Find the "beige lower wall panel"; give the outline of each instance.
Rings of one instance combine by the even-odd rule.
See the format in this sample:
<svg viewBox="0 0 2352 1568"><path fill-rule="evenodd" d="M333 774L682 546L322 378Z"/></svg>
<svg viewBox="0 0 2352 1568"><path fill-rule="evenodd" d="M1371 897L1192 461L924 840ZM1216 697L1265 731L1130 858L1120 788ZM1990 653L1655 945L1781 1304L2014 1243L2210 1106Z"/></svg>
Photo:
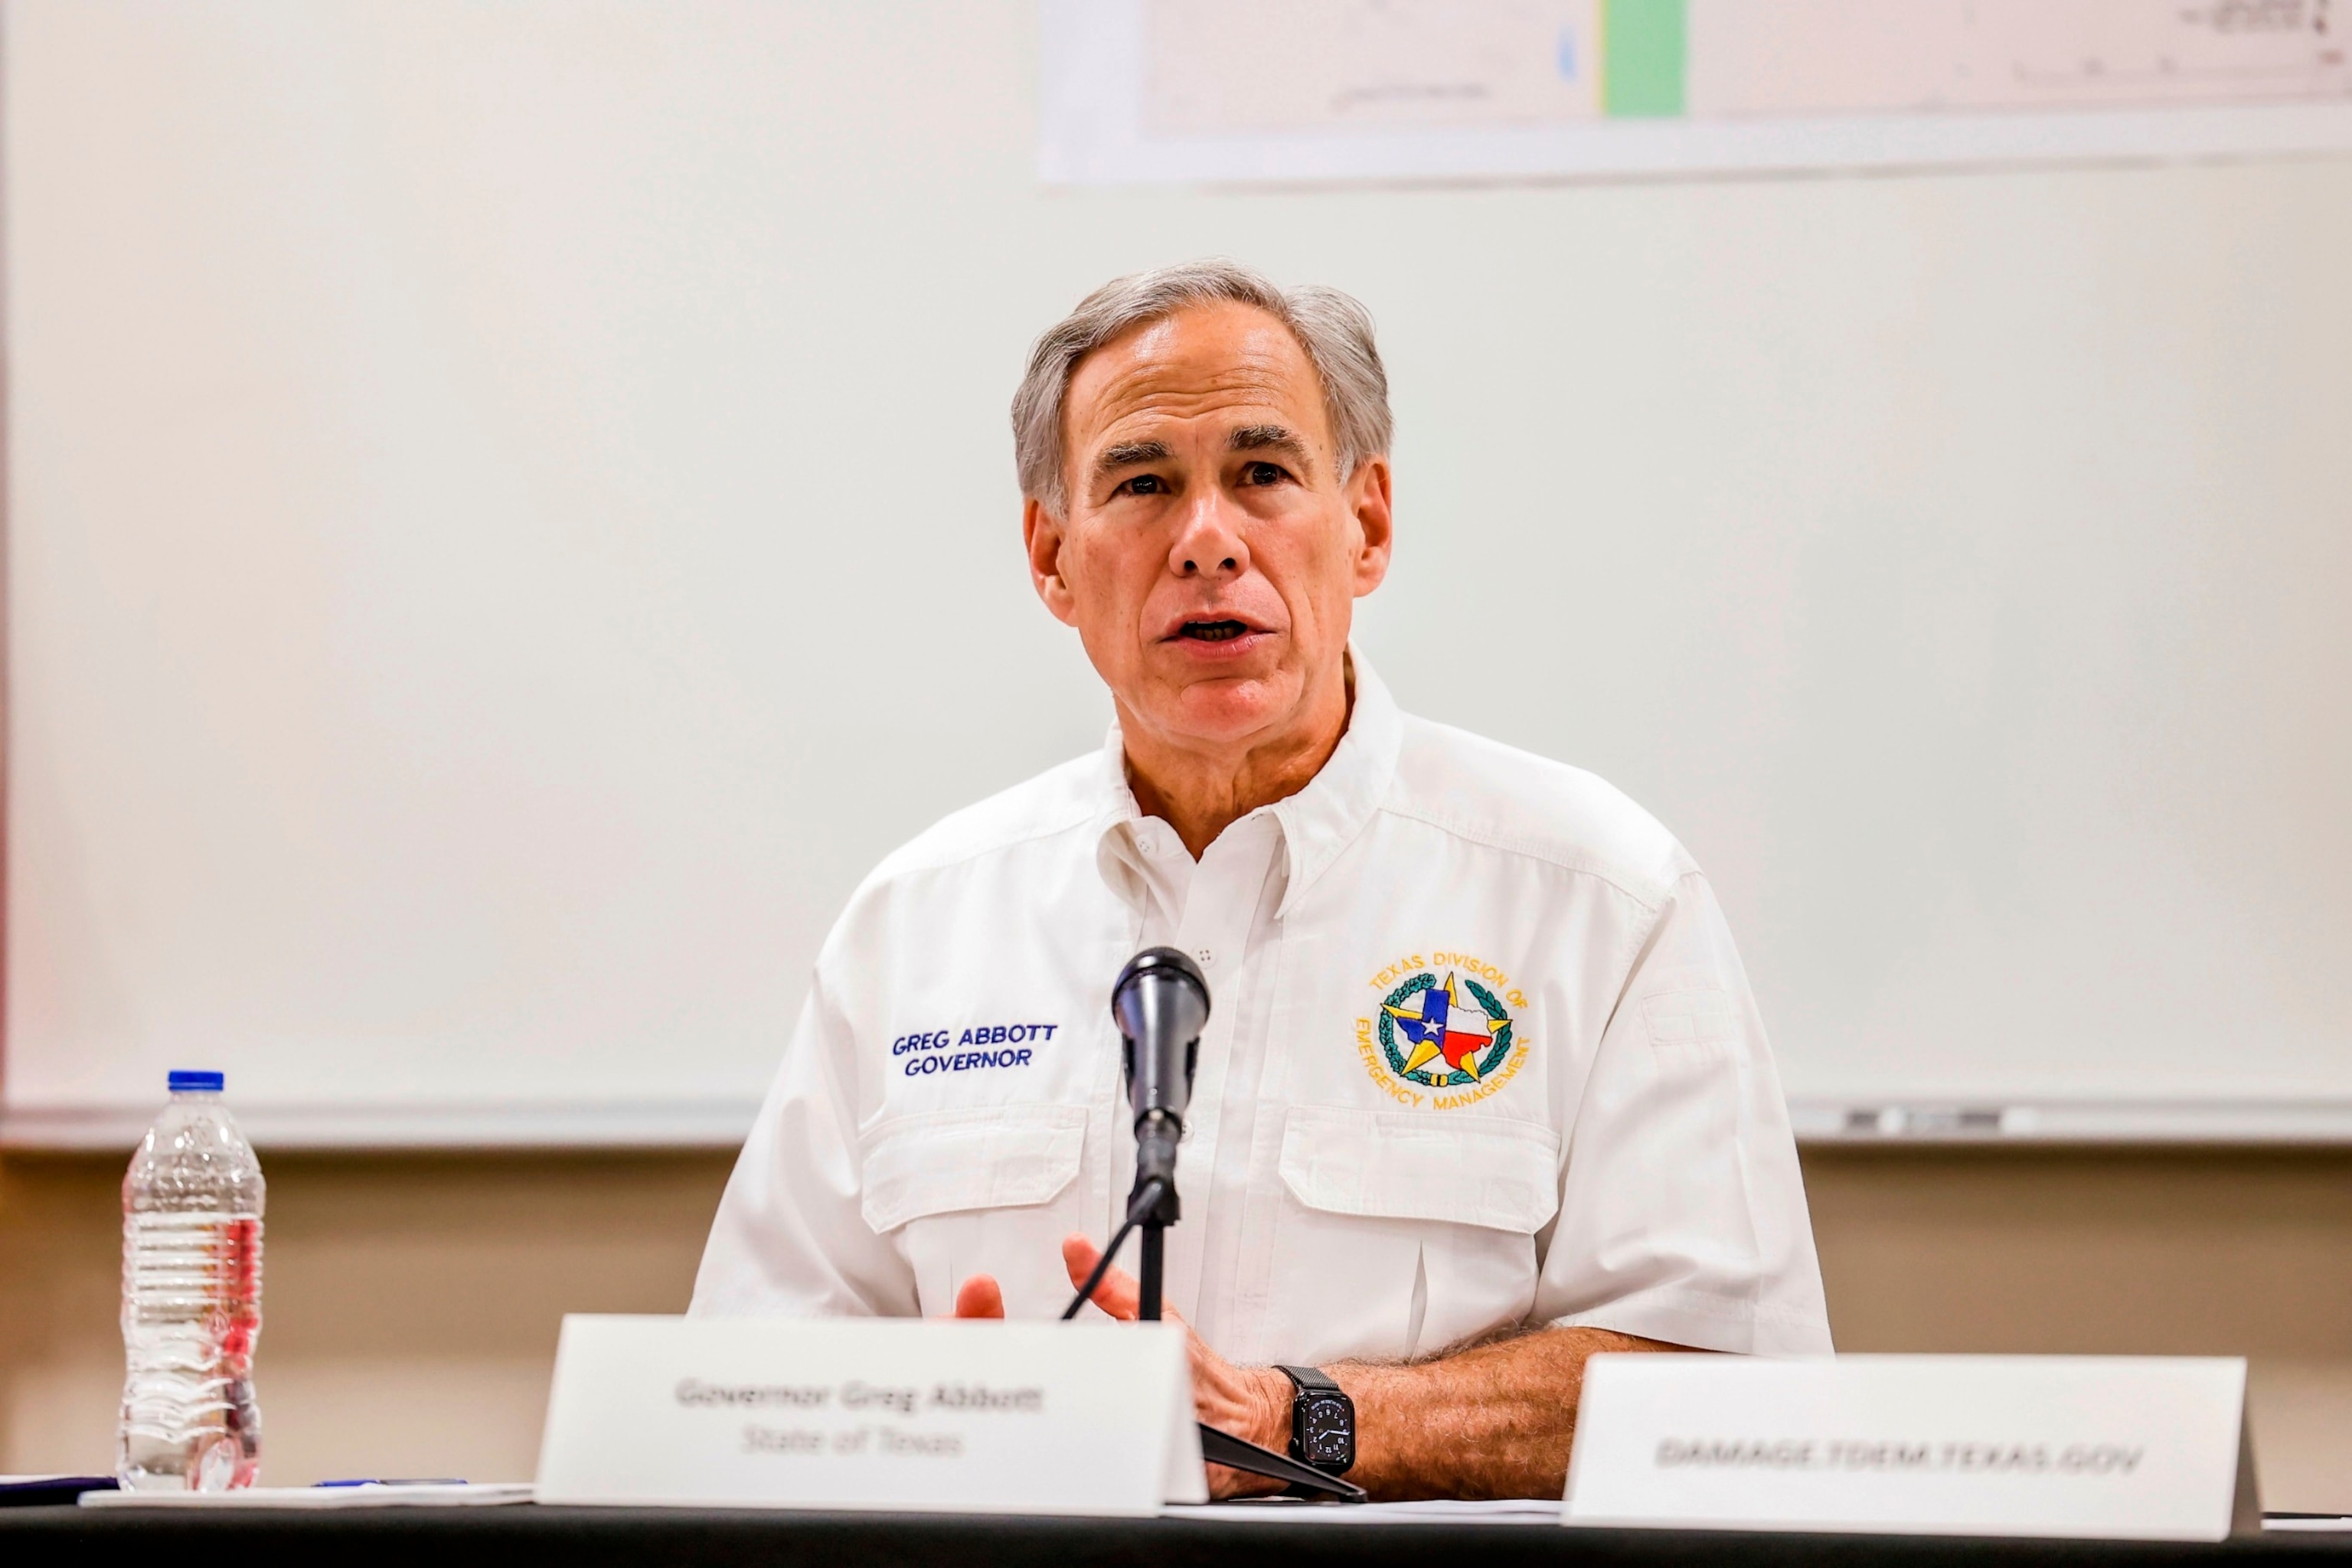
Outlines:
<svg viewBox="0 0 2352 1568"><path fill-rule="evenodd" d="M2247 1355L2258 1475L2268 1509L2352 1512L2352 1152L1908 1150L1809 1152L1807 1180L1837 1344L1843 1351Z"/></svg>
<svg viewBox="0 0 2352 1568"><path fill-rule="evenodd" d="M264 1479L277 1485L367 1475L527 1479L533 1470L558 1324L563 1311L680 1311L729 1163L718 1157L278 1158L266 1160L270 1186L265 1244L264 1321L256 1373L264 1415ZM109 1469L121 1363L119 1331L119 1166L110 1161L15 1158L0 1164L0 1471Z"/></svg>
<svg viewBox="0 0 2352 1568"><path fill-rule="evenodd" d="M2267 1505L2279 1509L2352 1509L2352 1153L1826 1152L1808 1156L1808 1178L1837 1338L1842 1349L2245 1354L2252 1358L2256 1447ZM557 1325L564 1310L678 1311L730 1162L709 1155L272 1158L264 1325L257 1377L266 1416L265 1479L282 1485L354 1475L529 1476L534 1461ZM119 1162L15 1157L0 1163L0 1471L109 1469L118 1377Z"/></svg>
<svg viewBox="0 0 2352 1568"><path fill-rule="evenodd" d="M551 1366L546 1357L491 1358L455 1352L440 1356L266 1361L257 1374L264 1414L265 1484L291 1485L331 1479L396 1477L497 1480L530 1479L534 1468ZM10 1471L109 1472L121 1369L119 1352L110 1359L83 1358L27 1367L10 1388L5 1468Z"/></svg>

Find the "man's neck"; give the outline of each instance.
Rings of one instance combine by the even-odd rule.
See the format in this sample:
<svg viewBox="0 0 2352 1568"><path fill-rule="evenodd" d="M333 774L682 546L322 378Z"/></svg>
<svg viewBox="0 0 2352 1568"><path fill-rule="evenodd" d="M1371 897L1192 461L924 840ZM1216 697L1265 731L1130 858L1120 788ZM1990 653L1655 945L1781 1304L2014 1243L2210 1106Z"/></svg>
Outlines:
<svg viewBox="0 0 2352 1568"><path fill-rule="evenodd" d="M1347 731L1354 698L1352 670L1313 705L1305 721L1286 728L1281 734L1231 750L1200 750L1157 736L1121 715L1128 781L1142 814L1169 822L1195 860L1232 824L1262 806L1283 800L1305 788L1330 758Z"/></svg>

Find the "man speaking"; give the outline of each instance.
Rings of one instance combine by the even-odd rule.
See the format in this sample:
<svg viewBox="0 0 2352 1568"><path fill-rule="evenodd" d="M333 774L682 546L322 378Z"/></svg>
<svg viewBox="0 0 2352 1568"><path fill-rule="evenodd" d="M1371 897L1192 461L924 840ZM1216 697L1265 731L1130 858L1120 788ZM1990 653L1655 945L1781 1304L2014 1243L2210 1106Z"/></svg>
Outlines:
<svg viewBox="0 0 2352 1568"><path fill-rule="evenodd" d="M1831 1342L1794 1145L1760 1020L1714 893L1687 854L1654 819L1593 775L1402 713L1349 638L1353 601L1381 584L1394 540L1386 379L1366 311L1333 289L1281 289L1246 268L1203 261L1114 280L1039 338L1012 410L1029 566L1046 609L1076 629L1118 717L1103 749L947 818L887 859L858 889L820 952L804 1015L721 1203L695 1289L698 1314L1055 1316L1124 1213L1134 1154L1108 989L1138 949L1165 943L1197 960L1213 994L1178 1170L1183 1220L1167 1234L1167 1304L1189 1323L1201 1419L1278 1451L1292 1447L1294 1405L1335 1383L1352 1402L1352 1479L1379 1497L1559 1495L1584 1359L1594 1352L1685 1347L1772 1354L1827 1352ZM1095 1298L1113 1316L1135 1315L1135 1282L1113 1272ZM1273 1486L1218 1468L1221 1495Z"/></svg>

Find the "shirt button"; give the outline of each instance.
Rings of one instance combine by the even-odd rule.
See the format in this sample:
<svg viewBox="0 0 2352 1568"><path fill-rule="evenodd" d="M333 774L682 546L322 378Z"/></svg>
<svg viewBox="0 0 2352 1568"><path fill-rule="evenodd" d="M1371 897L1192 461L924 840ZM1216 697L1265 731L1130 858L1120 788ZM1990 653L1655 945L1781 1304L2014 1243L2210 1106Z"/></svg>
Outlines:
<svg viewBox="0 0 2352 1568"><path fill-rule="evenodd" d="M1213 965L1214 959L1213 951L1205 947L1196 951L1195 956L1198 961L1204 968Z"/></svg>

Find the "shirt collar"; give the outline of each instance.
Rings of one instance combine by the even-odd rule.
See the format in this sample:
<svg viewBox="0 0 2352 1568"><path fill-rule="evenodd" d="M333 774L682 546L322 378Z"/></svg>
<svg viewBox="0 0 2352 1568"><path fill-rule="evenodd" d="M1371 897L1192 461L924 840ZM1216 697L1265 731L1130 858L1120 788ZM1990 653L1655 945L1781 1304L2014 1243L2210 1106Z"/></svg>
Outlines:
<svg viewBox="0 0 2352 1568"><path fill-rule="evenodd" d="M1333 754L1307 787L1271 808L1282 824L1288 858L1289 879L1276 917L1286 917L1316 879L1355 840L1390 793L1402 744L1403 722L1391 693L1359 651L1349 649L1355 691L1349 728Z"/></svg>
<svg viewBox="0 0 2352 1568"><path fill-rule="evenodd" d="M1349 654L1354 689L1349 727L1333 754L1304 789L1265 809L1280 825L1287 875L1277 918L1286 916L1306 890L1359 835L1390 791L1402 743L1403 721L1391 696L1363 656L1351 646ZM1100 807L1097 818L1097 867L1107 883L1132 904L1141 898L1145 872L1136 837L1143 817L1127 781L1123 739L1114 720L1100 754Z"/></svg>

